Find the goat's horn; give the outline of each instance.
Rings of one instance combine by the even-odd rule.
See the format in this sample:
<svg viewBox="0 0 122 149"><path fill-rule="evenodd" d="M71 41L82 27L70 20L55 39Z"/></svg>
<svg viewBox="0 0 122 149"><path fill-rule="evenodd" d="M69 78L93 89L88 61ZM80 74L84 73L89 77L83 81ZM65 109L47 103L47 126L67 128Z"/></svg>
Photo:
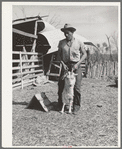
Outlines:
<svg viewBox="0 0 122 149"><path fill-rule="evenodd" d="M67 75L67 73L63 75L61 79L64 80L64 79Z"/></svg>
<svg viewBox="0 0 122 149"><path fill-rule="evenodd" d="M71 70L71 75L73 72L73 67Z"/></svg>

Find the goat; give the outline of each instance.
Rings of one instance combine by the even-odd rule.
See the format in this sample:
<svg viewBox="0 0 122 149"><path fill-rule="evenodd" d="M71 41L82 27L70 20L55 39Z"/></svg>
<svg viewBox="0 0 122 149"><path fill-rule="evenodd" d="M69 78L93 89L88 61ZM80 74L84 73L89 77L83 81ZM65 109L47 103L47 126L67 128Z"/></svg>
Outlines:
<svg viewBox="0 0 122 149"><path fill-rule="evenodd" d="M75 74L72 70L71 72L69 71L65 74L64 79L64 83L65 81L64 86L64 88L62 94L62 101L63 103L62 110L59 112L64 113L64 109L66 104L69 104L69 113L73 113L71 111L72 104L73 104L74 90L74 86L76 81L76 77L74 77L78 74Z"/></svg>

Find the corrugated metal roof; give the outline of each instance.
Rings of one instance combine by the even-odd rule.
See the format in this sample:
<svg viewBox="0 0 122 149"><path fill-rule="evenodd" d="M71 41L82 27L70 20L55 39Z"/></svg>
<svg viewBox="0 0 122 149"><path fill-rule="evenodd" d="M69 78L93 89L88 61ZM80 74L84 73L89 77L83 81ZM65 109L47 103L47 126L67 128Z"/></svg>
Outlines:
<svg viewBox="0 0 122 149"><path fill-rule="evenodd" d="M45 32L55 30L56 28L52 25L45 21L40 21L42 20L38 21L39 22L43 22L45 26L45 27L41 32L40 30L39 34Z"/></svg>
<svg viewBox="0 0 122 149"><path fill-rule="evenodd" d="M58 47L59 41L65 38L64 34L60 29L56 29L54 30L53 30L45 32L39 32L39 34L43 35L48 41L48 42L51 47L48 51L47 54L49 54L57 51L58 49ZM75 33L74 32L74 37L78 39L82 42L84 43L85 43L85 42L90 44L88 45L93 45L93 43L92 42L88 40L84 37Z"/></svg>
<svg viewBox="0 0 122 149"><path fill-rule="evenodd" d="M48 54L55 52L58 50L58 45L59 41L65 38L63 32L60 31L60 29L54 29L56 30L52 30L47 32L39 33L46 37L46 39L47 39L49 44L51 47L47 53Z"/></svg>

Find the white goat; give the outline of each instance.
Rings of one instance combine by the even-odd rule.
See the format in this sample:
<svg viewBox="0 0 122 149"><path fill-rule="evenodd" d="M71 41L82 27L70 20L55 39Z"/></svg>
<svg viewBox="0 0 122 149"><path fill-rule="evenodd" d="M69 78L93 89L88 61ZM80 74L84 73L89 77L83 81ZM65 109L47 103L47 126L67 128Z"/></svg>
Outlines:
<svg viewBox="0 0 122 149"><path fill-rule="evenodd" d="M73 104L74 90L74 86L76 81L76 77L74 77L78 74L76 74L72 71L70 72L69 70L66 75L65 73L64 81L65 80L64 88L62 94L62 98L63 106L61 111L59 112L64 113L65 104L66 106L68 103L69 107L69 113L73 113L71 111L72 104Z"/></svg>

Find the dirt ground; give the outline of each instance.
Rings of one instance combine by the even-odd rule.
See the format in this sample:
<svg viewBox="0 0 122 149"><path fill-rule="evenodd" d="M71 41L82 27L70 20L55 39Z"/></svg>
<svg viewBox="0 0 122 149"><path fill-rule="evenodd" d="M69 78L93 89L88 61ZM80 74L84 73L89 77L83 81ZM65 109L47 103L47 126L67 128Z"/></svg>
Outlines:
<svg viewBox="0 0 122 149"><path fill-rule="evenodd" d="M13 126L12 130L13 146L43 146L41 147L48 146L63 147L63 148L67 147L69 148L81 146L107 146L105 147L112 146L118 146L118 89L113 82L106 82L102 80L97 80L93 79L83 78L82 83L82 96L81 109L77 115L69 114L61 114L57 111L53 110L47 113L43 111L36 110L30 109L26 109L27 105L35 94L38 93L44 92L51 102L57 102L57 82L53 83L48 83L44 85L38 87L32 86L26 87L22 90L23 89L18 89L13 91L13 121L12 119Z"/></svg>

